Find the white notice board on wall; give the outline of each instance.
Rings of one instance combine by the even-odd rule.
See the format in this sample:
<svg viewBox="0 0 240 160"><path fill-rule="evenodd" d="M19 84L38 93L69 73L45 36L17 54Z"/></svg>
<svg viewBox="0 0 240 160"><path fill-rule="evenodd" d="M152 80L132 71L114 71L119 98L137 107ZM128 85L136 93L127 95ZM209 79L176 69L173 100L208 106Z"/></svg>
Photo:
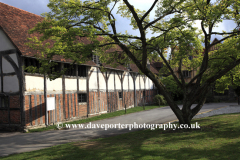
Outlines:
<svg viewBox="0 0 240 160"><path fill-rule="evenodd" d="M55 97L48 97L47 100L47 111L54 110L55 110Z"/></svg>

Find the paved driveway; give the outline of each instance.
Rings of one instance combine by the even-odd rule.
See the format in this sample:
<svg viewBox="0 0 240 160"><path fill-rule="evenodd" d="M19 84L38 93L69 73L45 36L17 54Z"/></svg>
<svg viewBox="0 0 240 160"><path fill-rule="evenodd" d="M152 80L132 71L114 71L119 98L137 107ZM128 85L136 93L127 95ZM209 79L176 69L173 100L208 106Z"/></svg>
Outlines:
<svg viewBox="0 0 240 160"><path fill-rule="evenodd" d="M129 129L110 129L106 130L102 129L81 129L71 129L65 130L51 131L32 133L21 133L17 132L13 133L0 133L0 156L6 156L10 154L18 153L36 150L48 147L55 145L69 142L86 140L94 138L110 136L129 132ZM132 124L135 122L138 124L157 124L169 122L177 119L170 108L171 107L164 107L145 111L124 115L117 117L92 122L92 124ZM204 105L200 112L206 112L215 109L231 105L236 105L236 103L211 103Z"/></svg>

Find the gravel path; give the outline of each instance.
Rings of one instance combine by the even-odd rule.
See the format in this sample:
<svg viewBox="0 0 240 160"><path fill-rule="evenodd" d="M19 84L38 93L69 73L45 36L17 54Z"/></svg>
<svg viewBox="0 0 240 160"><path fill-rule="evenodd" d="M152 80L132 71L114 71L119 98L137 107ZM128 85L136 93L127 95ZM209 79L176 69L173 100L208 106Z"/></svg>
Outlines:
<svg viewBox="0 0 240 160"><path fill-rule="evenodd" d="M197 115L192 119L199 118L208 117L210 116L223 114L234 113L240 113L240 105L230 105L230 106L223 108L222 108L215 110L205 113Z"/></svg>

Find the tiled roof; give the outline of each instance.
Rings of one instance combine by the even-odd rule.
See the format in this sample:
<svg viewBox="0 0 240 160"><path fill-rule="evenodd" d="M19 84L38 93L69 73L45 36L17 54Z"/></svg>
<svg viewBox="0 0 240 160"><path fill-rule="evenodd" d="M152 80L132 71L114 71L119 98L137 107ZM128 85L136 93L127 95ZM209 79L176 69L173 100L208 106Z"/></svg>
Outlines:
<svg viewBox="0 0 240 160"><path fill-rule="evenodd" d="M0 3L0 26L10 39L15 46L21 53L24 56L33 57L35 56L37 52L29 47L24 43L28 42L27 38L31 36L28 34L28 30L34 27L37 23L42 21L44 18L35 14L10 6L1 2ZM64 59L60 56L54 56L53 60L59 61L70 62L72 61L70 60L66 60ZM81 38L80 42L81 41L82 41L87 44L91 43L90 42L87 38ZM90 61L85 64L87 65L96 65L94 62Z"/></svg>
<svg viewBox="0 0 240 160"><path fill-rule="evenodd" d="M130 67L133 72L139 72L139 68L134 64L130 64ZM159 74L159 72L155 69L157 68L153 67L150 63L150 71L155 74Z"/></svg>
<svg viewBox="0 0 240 160"><path fill-rule="evenodd" d="M29 36L28 31L30 29L34 27L37 22L42 22L43 18L39 16L23 10L10 6L0 2L0 25L3 30L11 40L15 46L23 55L29 56L33 56L35 52L25 45L27 41L27 37Z"/></svg>
<svg viewBox="0 0 240 160"><path fill-rule="evenodd" d="M42 17L37 15L8 5L1 2L0 3L0 26L10 39L15 46L21 53L24 56L33 57L36 55L36 51L31 49L26 45L24 44L28 42L27 38L31 36L27 32L32 28L39 22L43 21L45 19ZM55 56L54 55L53 60L66 62L70 62L72 61L68 59L66 60L62 58L64 57L59 56ZM77 40L84 42L82 43L87 44L88 44L92 42L85 37L82 37ZM130 65L132 71L137 72L139 71L136 65L134 64ZM114 50L118 51L122 51L120 47L118 45L117 47L118 48L110 49L106 52L113 52ZM150 68L152 72L157 74L159 72L151 65L150 64ZM119 64L116 68L116 69L123 70L127 70L124 66L120 65ZM85 63L85 65L89 65L93 66L97 65L92 61L90 61ZM103 67L115 69L109 65L103 64ZM104 38L100 37L97 39L101 41Z"/></svg>

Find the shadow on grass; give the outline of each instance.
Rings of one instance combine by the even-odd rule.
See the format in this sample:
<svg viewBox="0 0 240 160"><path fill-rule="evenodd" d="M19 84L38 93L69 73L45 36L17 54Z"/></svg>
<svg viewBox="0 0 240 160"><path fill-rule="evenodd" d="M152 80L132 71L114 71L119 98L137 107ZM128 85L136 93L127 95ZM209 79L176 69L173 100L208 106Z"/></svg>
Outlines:
<svg viewBox="0 0 240 160"><path fill-rule="evenodd" d="M217 160L230 159L239 159L240 143L240 136L239 138L240 129L239 114L237 115L228 115L194 120L193 122L198 122L203 125L202 130L182 131L177 130L175 131L164 131L159 129L154 131L148 130L132 132L130 133L107 138L67 144L56 146L50 148L32 152L6 157L6 159L13 159L17 156L18 159L81 159L174 159L178 160L187 159L207 159L212 160L219 159Z"/></svg>

